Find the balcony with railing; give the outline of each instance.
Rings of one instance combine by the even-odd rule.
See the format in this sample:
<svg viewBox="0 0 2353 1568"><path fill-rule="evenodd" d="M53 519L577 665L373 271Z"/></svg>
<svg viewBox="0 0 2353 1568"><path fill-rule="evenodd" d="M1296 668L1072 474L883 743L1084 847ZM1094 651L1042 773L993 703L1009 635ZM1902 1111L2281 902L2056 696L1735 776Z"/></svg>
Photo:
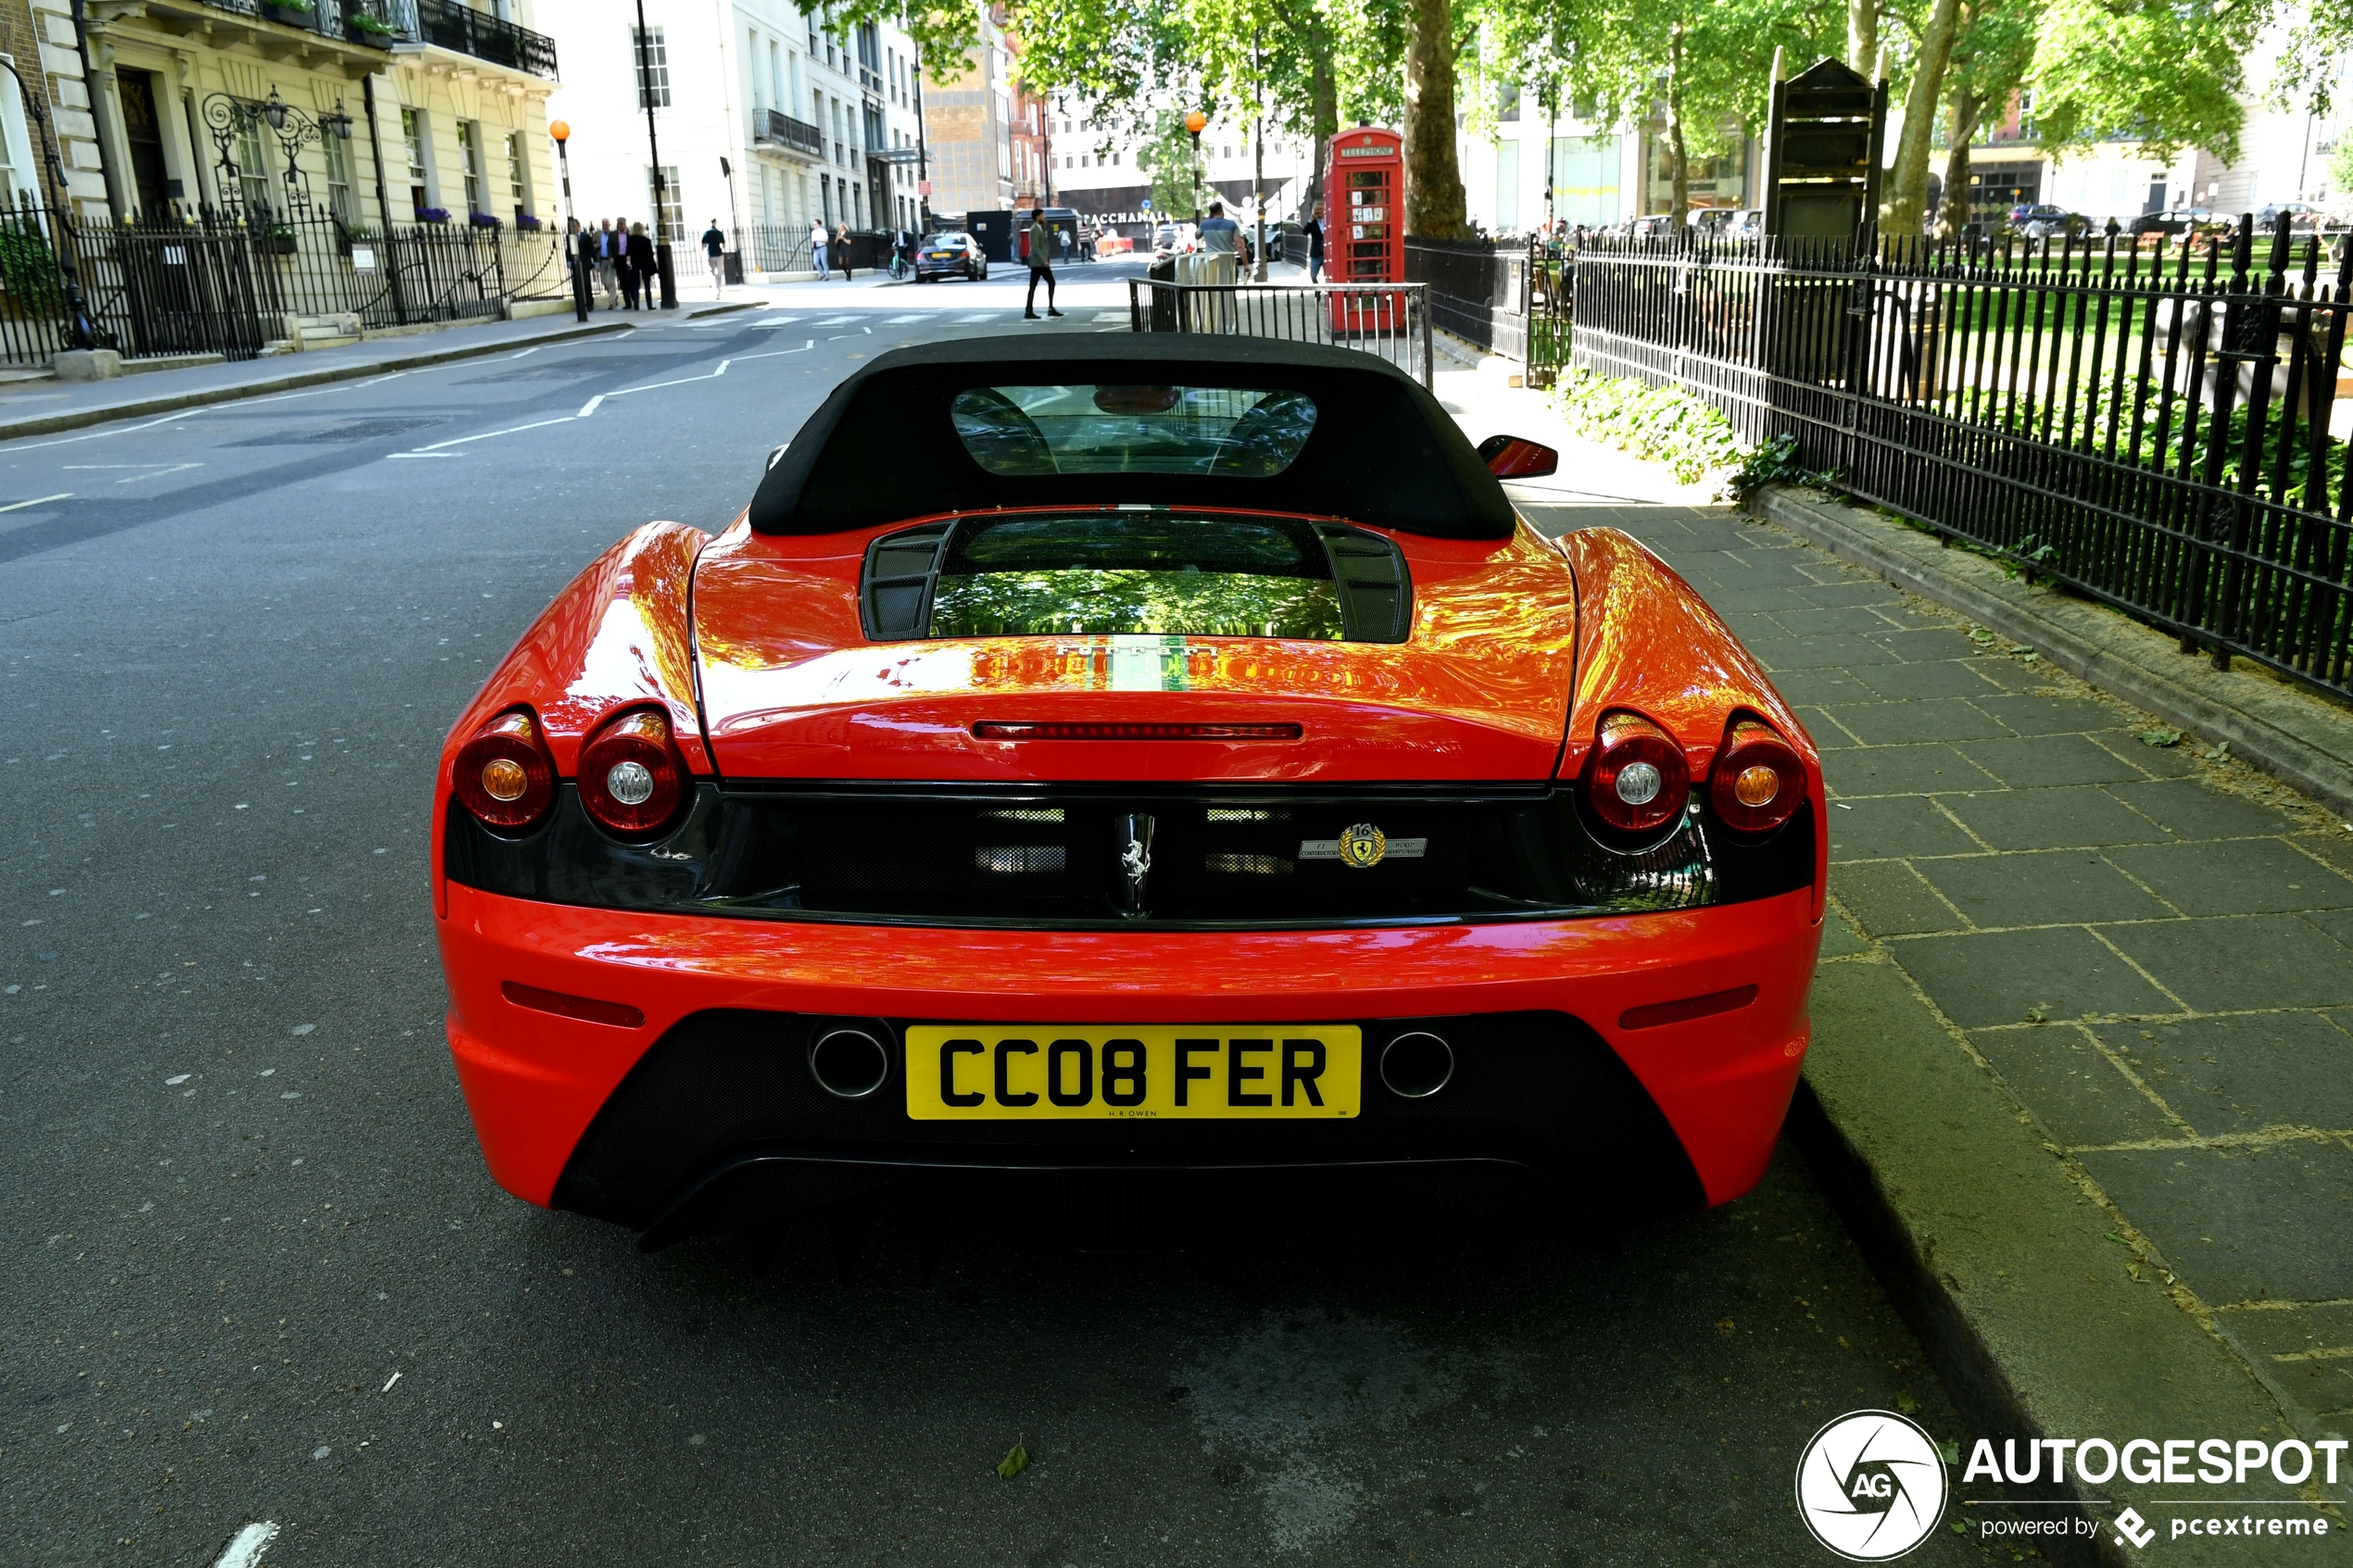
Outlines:
<svg viewBox="0 0 2353 1568"><path fill-rule="evenodd" d="M555 81L559 75L555 42L548 36L475 9L456 0L366 0L385 6L402 40L451 50L490 63Z"/></svg>
<svg viewBox="0 0 2353 1568"><path fill-rule="evenodd" d="M792 118L774 109L756 109L754 113L754 139L756 144L781 146L820 160L824 157L824 135L818 126Z"/></svg>
<svg viewBox="0 0 2353 1568"><path fill-rule="evenodd" d="M396 41L397 26L386 8L394 0L154 0L147 12L149 20L166 31L186 34L200 32L217 44L258 43L276 35L273 29L287 28L344 43L385 50ZM271 24L247 31L215 19L221 11L256 23Z"/></svg>

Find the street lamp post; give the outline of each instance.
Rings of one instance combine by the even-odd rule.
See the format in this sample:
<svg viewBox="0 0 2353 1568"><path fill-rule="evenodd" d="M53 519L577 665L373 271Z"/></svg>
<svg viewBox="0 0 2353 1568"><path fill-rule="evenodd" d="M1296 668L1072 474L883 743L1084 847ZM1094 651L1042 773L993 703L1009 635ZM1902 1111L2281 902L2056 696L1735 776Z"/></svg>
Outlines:
<svg viewBox="0 0 2353 1568"><path fill-rule="evenodd" d="M644 0L636 0L637 25L636 35L639 89L647 116L655 210L653 214L658 270L661 287L661 309L675 309L678 304L671 244L664 215L666 208L666 185L659 153L649 61L649 34L646 26Z"/></svg>
<svg viewBox="0 0 2353 1568"><path fill-rule="evenodd" d="M1192 220L1197 227L1202 220L1201 194L1200 138L1208 121L1208 115L1197 109L1188 113L1183 122L1185 128L1191 139L1193 201Z"/></svg>
<svg viewBox="0 0 2353 1568"><path fill-rule="evenodd" d="M558 146L566 226L564 244L569 254L576 320L585 323L589 319L590 293L588 277L589 260L585 251L585 232L573 230L573 212L568 159L569 124L559 119L549 123L548 132Z"/></svg>

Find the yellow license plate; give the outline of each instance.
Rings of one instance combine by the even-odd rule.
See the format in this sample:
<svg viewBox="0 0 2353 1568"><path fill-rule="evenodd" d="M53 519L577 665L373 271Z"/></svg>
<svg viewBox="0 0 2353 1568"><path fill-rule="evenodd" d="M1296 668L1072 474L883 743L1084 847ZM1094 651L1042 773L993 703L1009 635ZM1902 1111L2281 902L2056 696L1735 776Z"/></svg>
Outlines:
<svg viewBox="0 0 2353 1568"><path fill-rule="evenodd" d="M1234 1120L1353 1118L1360 1109L1362 1037L1358 1027L1291 1024L1159 1025L919 1025L906 1029L907 1113L913 1120L1173 1119Z"/></svg>

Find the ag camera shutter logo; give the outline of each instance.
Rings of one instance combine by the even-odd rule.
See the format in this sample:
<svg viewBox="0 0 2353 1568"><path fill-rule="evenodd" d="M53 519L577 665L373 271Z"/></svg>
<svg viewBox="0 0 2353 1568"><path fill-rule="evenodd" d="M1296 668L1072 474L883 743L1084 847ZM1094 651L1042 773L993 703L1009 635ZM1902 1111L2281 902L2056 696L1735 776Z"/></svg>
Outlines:
<svg viewBox="0 0 2353 1568"><path fill-rule="evenodd" d="M1932 1440L1919 1425L1894 1412L1871 1410L1850 1412L1825 1424L1809 1441L1796 1471L1795 1494L1799 1516L1820 1545L1849 1562L1880 1562L1901 1557L1923 1542L1942 1520L1949 1493L1946 1470Z"/></svg>

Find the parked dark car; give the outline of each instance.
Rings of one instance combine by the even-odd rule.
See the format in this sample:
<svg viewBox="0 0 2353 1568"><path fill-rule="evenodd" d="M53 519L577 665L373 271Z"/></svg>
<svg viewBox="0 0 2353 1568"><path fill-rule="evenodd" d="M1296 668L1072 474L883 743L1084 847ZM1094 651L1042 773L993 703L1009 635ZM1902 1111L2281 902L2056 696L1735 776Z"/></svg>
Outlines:
<svg viewBox="0 0 2353 1568"><path fill-rule="evenodd" d="M2077 236L2087 231L2091 221L2083 216L2051 204L2036 204L2012 208L2011 224L2022 236L2031 239L2045 239Z"/></svg>
<svg viewBox="0 0 2353 1568"><path fill-rule="evenodd" d="M2319 226L2320 211L2309 203L2293 202L2269 204L2255 213L2255 227L2258 232L2272 232L2283 213L2289 218L2291 230L2297 232L2311 232Z"/></svg>

